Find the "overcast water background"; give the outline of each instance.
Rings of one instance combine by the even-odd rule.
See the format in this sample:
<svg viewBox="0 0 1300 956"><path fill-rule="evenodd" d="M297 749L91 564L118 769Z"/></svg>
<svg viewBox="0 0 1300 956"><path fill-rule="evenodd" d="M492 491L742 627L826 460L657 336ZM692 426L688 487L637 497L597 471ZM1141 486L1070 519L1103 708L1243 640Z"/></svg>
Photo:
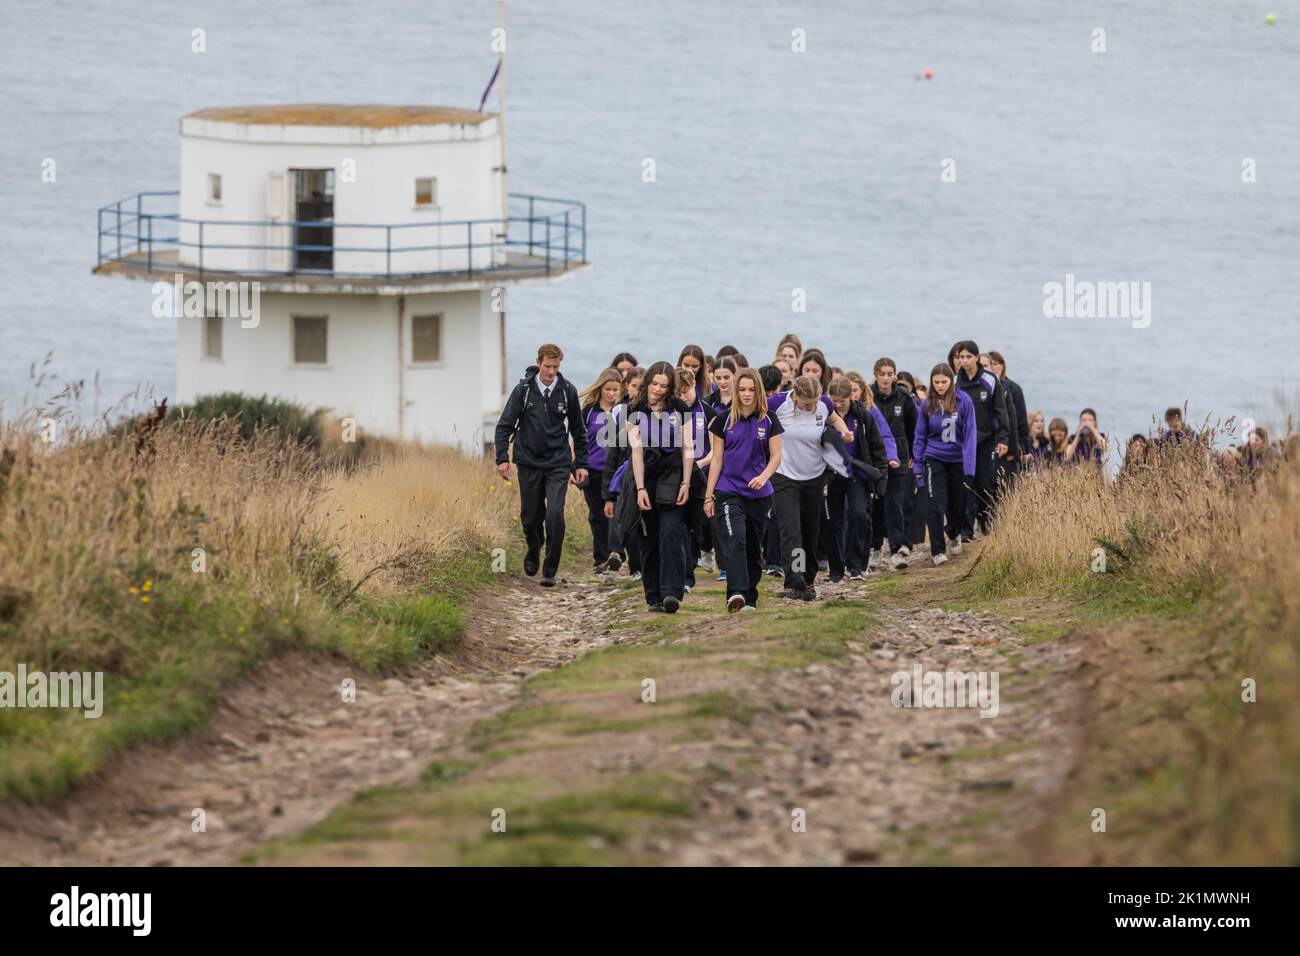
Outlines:
<svg viewBox="0 0 1300 956"><path fill-rule="evenodd" d="M769 360L779 335L792 329L840 366L866 371L884 353L921 376L961 337L1003 352L1031 407L1075 421L1082 405L1094 405L1112 435L1147 430L1152 414L1187 400L1193 420L1214 413L1277 422L1280 408L1295 401L1300 253L1300 4L1183 0L1179 3L889 0L817 2L510 3L507 101L511 190L586 201L592 269L554 286L513 291L508 304L511 380L545 339L565 347L564 373L584 385L620 349L643 360L675 359L682 344L738 345L755 365ZM496 59L489 46L497 5L489 2L50 2L5 0L0 38L0 397L12 413L32 394L28 368L49 353L62 380L99 378L100 408L142 384L165 396L174 386L174 324L152 317L148 284L94 277L96 208L133 192L177 188L180 115L205 106L277 102L388 102L476 106ZM1070 272L1082 280L1151 282L1152 322L1044 318L1043 285ZM207 53L190 52L193 28L207 30ZM57 182L41 182L43 158L57 159ZM806 290L807 313L791 312L793 289ZM793 29L806 30L806 53L791 52ZM641 182L643 159L655 160L657 182ZM957 182L941 182L942 162L955 159ZM1106 53L1092 52L1094 28L1106 30ZM1245 158L1256 161L1257 182L1242 183Z"/></svg>

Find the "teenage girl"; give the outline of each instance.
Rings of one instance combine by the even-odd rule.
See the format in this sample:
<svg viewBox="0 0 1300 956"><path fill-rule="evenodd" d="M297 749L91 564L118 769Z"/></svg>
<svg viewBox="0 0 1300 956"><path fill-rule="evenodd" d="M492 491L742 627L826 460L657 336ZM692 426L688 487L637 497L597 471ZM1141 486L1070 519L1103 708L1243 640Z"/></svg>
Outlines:
<svg viewBox="0 0 1300 956"><path fill-rule="evenodd" d="M829 400L822 394L820 382L811 375L803 375L796 379L789 394L773 396L768 399L769 410L783 427L782 456L773 480L775 509L779 526L785 585L782 597L812 601L816 596L814 585L818 568L816 558L823 505L826 467L822 449L823 430L828 425L836 429L847 443L854 437Z"/></svg>
<svg viewBox="0 0 1300 956"><path fill-rule="evenodd" d="M953 554L960 554L965 516L964 495L965 486L975 473L978 430L972 401L956 384L953 369L944 362L932 368L927 400L918 417L912 449L918 484L924 487L928 508L928 521L932 562L937 566L947 561L945 537Z"/></svg>
<svg viewBox="0 0 1300 956"><path fill-rule="evenodd" d="M844 375L832 380L828 394L836 410L854 437L844 442L846 460L843 469L837 468L833 455L825 455L829 466L825 516L827 521L821 537L827 546L829 576L832 584L842 580L847 569L850 580L862 580L865 572L868 542L871 537L872 501L883 490L888 460L885 441L878 421L861 403L852 399L852 381ZM893 445L892 435L888 444Z"/></svg>
<svg viewBox="0 0 1300 956"><path fill-rule="evenodd" d="M717 524L720 556L726 572L728 612L757 609L758 585L763 566L762 546L773 493L771 478L780 464L782 424L768 412L764 386L756 369L743 369L736 375L734 400L728 414L715 417L709 429L711 438L711 464L705 498L705 514Z"/></svg>
<svg viewBox="0 0 1300 956"><path fill-rule="evenodd" d="M628 446L625 439L620 438L607 449L601 485L605 516L610 519L614 519L620 495L633 486L630 482L622 480L627 470ZM623 378L623 400L613 411L615 434L624 434L629 410L637 401L645 370L638 366L628 369ZM618 524L610 524L610 548L617 550L628 566L629 574L634 581L641 578L640 548L635 535L621 534Z"/></svg>
<svg viewBox="0 0 1300 956"><path fill-rule="evenodd" d="M579 395L579 400L587 431L588 463L588 477L583 487L592 539L593 569L597 574L620 569L623 560L618 548L611 545L609 518L612 514L612 503L607 516L603 476L609 448L617 442L617 434L612 417L614 409L621 399L623 391L622 376L612 367L601 372L594 383Z"/></svg>
<svg viewBox="0 0 1300 956"><path fill-rule="evenodd" d="M638 365L635 356L628 352L619 352L611 362L609 367L616 369L621 376L626 376L627 372Z"/></svg>
<svg viewBox="0 0 1300 956"><path fill-rule="evenodd" d="M708 400L717 414L725 414L728 410L732 400L732 393L735 376L738 370L736 362L731 357L724 357L716 363L714 371L714 380L715 390Z"/></svg>
<svg viewBox="0 0 1300 956"><path fill-rule="evenodd" d="M676 613L685 592L688 539L685 522L685 506L688 502L693 458L693 438L688 410L676 395L676 370L669 362L656 362L645 372L644 385L635 405L631 408L626 426L638 515L634 523L641 551L643 589L650 612Z"/></svg>

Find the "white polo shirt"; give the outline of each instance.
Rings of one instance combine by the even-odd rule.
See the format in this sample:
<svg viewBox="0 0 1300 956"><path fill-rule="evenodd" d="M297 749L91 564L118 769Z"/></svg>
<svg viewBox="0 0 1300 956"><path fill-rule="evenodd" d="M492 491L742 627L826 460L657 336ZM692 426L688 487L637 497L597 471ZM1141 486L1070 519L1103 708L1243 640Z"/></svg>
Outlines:
<svg viewBox="0 0 1300 956"><path fill-rule="evenodd" d="M798 410L792 392L782 396L772 396L769 402L769 412L775 416L784 429L781 439L781 461L776 473L794 480L806 481L818 478L825 470L826 466L822 450L822 433L834 408L827 396L822 396L813 412Z"/></svg>

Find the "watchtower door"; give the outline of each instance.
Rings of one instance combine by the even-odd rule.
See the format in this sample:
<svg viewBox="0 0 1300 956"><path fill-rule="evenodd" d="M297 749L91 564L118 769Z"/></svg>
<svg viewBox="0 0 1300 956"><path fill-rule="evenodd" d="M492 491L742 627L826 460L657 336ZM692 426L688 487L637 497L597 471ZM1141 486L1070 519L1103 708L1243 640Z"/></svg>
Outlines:
<svg viewBox="0 0 1300 956"><path fill-rule="evenodd" d="M294 208L294 271L317 272L333 272L334 171L330 169L293 169L295 203Z"/></svg>

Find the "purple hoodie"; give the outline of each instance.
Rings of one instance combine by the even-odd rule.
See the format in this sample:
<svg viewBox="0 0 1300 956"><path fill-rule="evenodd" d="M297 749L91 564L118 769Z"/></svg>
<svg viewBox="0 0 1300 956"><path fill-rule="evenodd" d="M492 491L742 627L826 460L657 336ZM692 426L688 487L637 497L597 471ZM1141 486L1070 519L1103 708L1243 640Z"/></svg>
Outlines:
<svg viewBox="0 0 1300 956"><path fill-rule="evenodd" d="M920 409L912 448L915 474L919 477L924 474L923 463L926 459L950 463L962 462L965 476L974 477L976 468L977 427L973 401L959 388L956 393L957 409L955 416L945 414L942 410L927 415L924 404ZM949 428L956 440L948 441L944 439L945 426Z"/></svg>

